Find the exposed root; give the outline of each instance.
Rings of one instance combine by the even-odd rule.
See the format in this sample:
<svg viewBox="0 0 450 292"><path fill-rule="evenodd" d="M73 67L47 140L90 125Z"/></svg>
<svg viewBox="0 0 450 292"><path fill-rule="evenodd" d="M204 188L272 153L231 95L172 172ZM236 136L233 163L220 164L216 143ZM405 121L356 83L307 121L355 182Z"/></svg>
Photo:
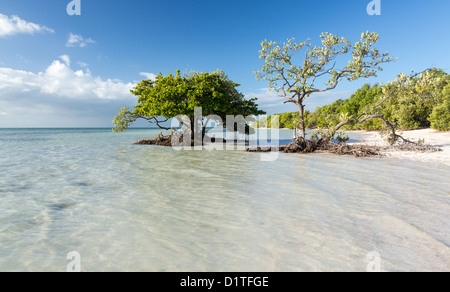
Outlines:
<svg viewBox="0 0 450 292"><path fill-rule="evenodd" d="M380 157L385 156L385 152L400 151L429 152L435 152L442 151L442 149L435 146L407 141L390 146L373 146L357 144L356 145L352 145L344 143L335 143L327 139L309 140L300 139L288 145L274 146L254 146L247 148L246 152L268 152L277 151L287 153L311 153L315 152L320 153L331 153L341 155L351 155L357 157ZM134 144L145 145L172 146L172 135L167 136L160 136L150 139L141 139ZM226 140L211 138L211 142L221 143L220 142L226 143ZM191 146L195 144L193 140L191 142ZM179 140L182 147L182 140Z"/></svg>
<svg viewBox="0 0 450 292"><path fill-rule="evenodd" d="M340 155L351 155L357 157L383 156L384 147L371 146L365 145L351 145L344 143L339 143L329 142L321 146L319 151L324 152L332 153Z"/></svg>
<svg viewBox="0 0 450 292"><path fill-rule="evenodd" d="M150 145L165 146L172 147L172 141L176 141L177 137L178 139L178 144L175 146L195 146L195 139L191 139L190 143L189 141L184 141L182 135L179 135L178 136L176 132L175 134L166 136L162 136L160 135L156 137L149 139L143 139L139 140L133 144L140 145ZM220 138L208 137L208 140L212 143L227 143L227 140ZM235 143L239 142L243 142L239 140L230 141ZM177 135L177 136L173 136L173 135Z"/></svg>
<svg viewBox="0 0 450 292"><path fill-rule="evenodd" d="M246 150L249 152L263 152L278 151L286 153L310 153L314 152L321 153L331 153L341 155L351 155L357 157L382 157L386 155L385 153L389 151L405 151L428 152L433 152L442 151L442 149L438 147L430 145L414 143L403 143L391 146L375 146L356 144L358 145L352 145L344 143L335 143L329 140L319 140L315 141L305 140L297 141L290 144L276 147L250 147Z"/></svg>
<svg viewBox="0 0 450 292"><path fill-rule="evenodd" d="M142 145L149 145L168 146L172 146L172 137L171 135L167 136L162 136L160 135L156 137L151 139L143 139L139 140L133 144Z"/></svg>

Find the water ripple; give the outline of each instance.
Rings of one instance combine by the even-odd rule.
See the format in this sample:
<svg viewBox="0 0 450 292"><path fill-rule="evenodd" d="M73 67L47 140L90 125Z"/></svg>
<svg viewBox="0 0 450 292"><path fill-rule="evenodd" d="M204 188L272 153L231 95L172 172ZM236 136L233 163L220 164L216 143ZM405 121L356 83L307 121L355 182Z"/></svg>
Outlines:
<svg viewBox="0 0 450 292"><path fill-rule="evenodd" d="M162 147L132 145L132 141L151 135L148 131L135 130L118 137L107 130L0 130L0 271L61 271L65 270L67 252L77 250L82 256L83 270L92 271L365 271L367 252L375 250L381 254L383 270L396 271L450 271L450 196L449 169L419 162L391 159L359 159L323 154L305 155L281 154L276 162L262 162L259 154L233 151L177 151ZM23 139L36 139L27 144Z"/></svg>

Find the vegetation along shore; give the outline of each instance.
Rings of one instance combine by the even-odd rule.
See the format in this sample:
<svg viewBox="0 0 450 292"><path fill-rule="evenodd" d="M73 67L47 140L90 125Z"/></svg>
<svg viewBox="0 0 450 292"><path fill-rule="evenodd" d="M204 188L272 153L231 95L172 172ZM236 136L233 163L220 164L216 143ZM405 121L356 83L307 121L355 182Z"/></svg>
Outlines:
<svg viewBox="0 0 450 292"><path fill-rule="evenodd" d="M445 143L426 144L430 139L419 138L413 139L400 133L405 130L429 128L440 131L450 131L450 75L440 69L432 68L407 75L401 72L395 80L385 83L366 84L346 100L341 99L310 112L305 109L308 98L315 93L324 93L334 89L342 82L375 77L377 72L382 70L382 65L397 60L387 52L381 53L376 47L380 35L373 32L364 32L359 41L352 43L345 38L323 32L320 37L321 46L313 46L310 40L298 43L291 39L282 44L266 40L261 43L260 58L263 62L261 69L255 73L258 80L266 80L270 88L286 99L284 103L292 103L299 107L299 112L279 114L274 125L271 116L262 119L228 120L229 115L250 117L265 114L258 106L256 98L248 100L237 89L239 84L229 79L223 71L208 73L197 72L164 76L160 74L153 80L144 80L131 91L139 99L135 109L123 108L114 120L115 132L122 132L138 119L144 119L164 130L173 130L169 136L160 135L152 139L138 141L138 144L201 146L215 139L207 136L207 127L211 121L229 130L248 135L256 128L283 128L296 129L297 136L291 144L274 147L254 146L246 151L280 151L292 153L326 152L359 156L385 156L394 151L404 152L431 153L442 152ZM349 140L344 131L351 130L378 130L385 144L370 145L366 143L345 143ZM178 120L177 126L167 126L167 122L174 119ZM305 129L314 129L313 133L308 135ZM335 64L345 64L340 67Z"/></svg>

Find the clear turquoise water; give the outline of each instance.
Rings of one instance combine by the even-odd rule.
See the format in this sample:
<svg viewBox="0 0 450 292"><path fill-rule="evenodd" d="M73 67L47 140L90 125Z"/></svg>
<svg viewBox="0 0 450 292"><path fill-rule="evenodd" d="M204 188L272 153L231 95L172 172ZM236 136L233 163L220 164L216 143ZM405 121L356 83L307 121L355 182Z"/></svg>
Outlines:
<svg viewBox="0 0 450 292"><path fill-rule="evenodd" d="M405 160L387 159L364 159L323 154L280 154L276 161L262 161L259 154L240 151L175 151L171 148L132 145L135 140L156 135L158 130L131 130L120 135L111 133L110 129L0 129L0 271L65 271L69 262L66 258L67 252L76 251L81 255L81 271L365 271L368 264L367 253L373 251L380 253L382 271L450 271L450 172L448 167ZM281 138L289 138L292 132L284 131Z"/></svg>

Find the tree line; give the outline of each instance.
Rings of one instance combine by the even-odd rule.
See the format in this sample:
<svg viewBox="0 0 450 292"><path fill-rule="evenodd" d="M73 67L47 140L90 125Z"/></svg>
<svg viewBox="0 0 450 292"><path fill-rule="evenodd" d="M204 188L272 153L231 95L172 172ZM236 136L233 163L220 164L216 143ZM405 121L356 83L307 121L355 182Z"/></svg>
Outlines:
<svg viewBox="0 0 450 292"><path fill-rule="evenodd" d="M440 69L433 68L419 74L414 74L408 81L410 87L414 86L413 90L407 91L396 89L390 97L381 105L377 112L382 115L400 129L405 130L424 128L430 128L442 131L450 131L450 75ZM332 103L318 108L313 111L305 111L305 128L310 129L330 129L335 127L344 120L346 116L358 116L377 104L383 96L383 85L378 83L373 85L365 84L347 99L339 99ZM381 130L385 126L381 119L369 119L361 123L350 123L342 126L342 130ZM300 127L298 112L279 114L279 127L292 129ZM256 126L261 127L271 127L271 116L259 120Z"/></svg>

